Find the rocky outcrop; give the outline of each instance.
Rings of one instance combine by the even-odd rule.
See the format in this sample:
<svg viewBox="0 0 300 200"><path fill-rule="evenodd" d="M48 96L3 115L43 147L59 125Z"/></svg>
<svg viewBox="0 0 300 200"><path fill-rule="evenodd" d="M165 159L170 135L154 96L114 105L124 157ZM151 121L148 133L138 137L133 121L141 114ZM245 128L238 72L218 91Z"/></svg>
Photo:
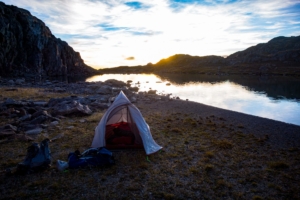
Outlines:
<svg viewBox="0 0 300 200"><path fill-rule="evenodd" d="M94 69L86 65L81 58L79 53L74 51L67 43L55 37L44 23L37 18L31 15L29 11L13 6L8 6L1 2L0 3L0 75L13 75L17 76L30 75L40 76L73 75L77 74L84 75L90 75L96 72Z"/></svg>

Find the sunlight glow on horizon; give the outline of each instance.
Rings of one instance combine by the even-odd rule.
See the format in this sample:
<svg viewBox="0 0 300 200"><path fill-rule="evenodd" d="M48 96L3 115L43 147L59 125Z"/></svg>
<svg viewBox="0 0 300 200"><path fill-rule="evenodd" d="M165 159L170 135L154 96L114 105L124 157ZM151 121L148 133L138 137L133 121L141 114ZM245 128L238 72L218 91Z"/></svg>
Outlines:
<svg viewBox="0 0 300 200"><path fill-rule="evenodd" d="M67 42L75 51L79 52L86 64L96 68L126 66L145 65L150 62L155 63L164 58L177 54L188 54L194 56L216 55L223 56L242 50L259 43L265 43L276 36L300 36L300 2L296 0L286 0L283 4L282 0L265 1L259 0L248 1L242 0L238 1L232 0L206 0L202 1L192 0L179 1L171 0L155 0L151 1L143 0L136 1L118 0L111 1L89 0L72 0L68 1L44 0L2 0L6 4L11 4L29 10L32 15L42 20L50 29L53 35ZM134 59L125 59L129 57L134 57Z"/></svg>

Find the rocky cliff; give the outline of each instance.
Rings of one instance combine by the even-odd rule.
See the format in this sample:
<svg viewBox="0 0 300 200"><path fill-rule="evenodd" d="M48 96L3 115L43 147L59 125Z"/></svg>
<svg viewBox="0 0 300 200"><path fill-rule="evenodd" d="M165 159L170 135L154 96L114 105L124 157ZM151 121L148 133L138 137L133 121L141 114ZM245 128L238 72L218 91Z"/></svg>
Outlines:
<svg viewBox="0 0 300 200"><path fill-rule="evenodd" d="M30 75L44 75L48 76L65 75L74 75L78 74L83 75L89 75L97 71L86 65L81 58L79 53L74 51L67 43L55 37L44 23L37 18L31 15L29 11L13 6L8 6L1 2L0 3L0 75L13 75L17 76Z"/></svg>

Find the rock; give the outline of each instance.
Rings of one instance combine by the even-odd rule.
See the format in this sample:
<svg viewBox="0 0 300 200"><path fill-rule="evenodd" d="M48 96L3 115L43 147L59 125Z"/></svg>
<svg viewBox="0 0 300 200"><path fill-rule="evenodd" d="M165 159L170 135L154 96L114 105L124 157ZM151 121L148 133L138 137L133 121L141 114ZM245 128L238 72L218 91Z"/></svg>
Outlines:
<svg viewBox="0 0 300 200"><path fill-rule="evenodd" d="M23 78L21 79L16 79L15 84L20 85L24 84L25 83L25 79Z"/></svg>
<svg viewBox="0 0 300 200"><path fill-rule="evenodd" d="M62 133L60 134L59 134L50 140L53 141L54 141L63 137L65 135Z"/></svg>
<svg viewBox="0 0 300 200"><path fill-rule="evenodd" d="M134 92L138 92L139 90L139 88L137 87L129 87L129 90Z"/></svg>
<svg viewBox="0 0 300 200"><path fill-rule="evenodd" d="M23 108L19 108L21 109L18 109L20 113L19 113L21 117L27 115L27 111Z"/></svg>
<svg viewBox="0 0 300 200"><path fill-rule="evenodd" d="M59 87L55 87L54 89L54 93L55 92L61 93L66 92L66 89Z"/></svg>
<svg viewBox="0 0 300 200"><path fill-rule="evenodd" d="M40 116L35 118L28 123L32 124L40 124L46 121L48 118L47 116L42 115Z"/></svg>
<svg viewBox="0 0 300 200"><path fill-rule="evenodd" d="M107 103L102 103L94 102L89 105L94 108L104 110L102 109L107 109L109 106L108 107Z"/></svg>
<svg viewBox="0 0 300 200"><path fill-rule="evenodd" d="M15 140L27 142L29 141L33 141L35 140L31 137L23 134L16 134L11 136L7 139L11 140Z"/></svg>
<svg viewBox="0 0 300 200"><path fill-rule="evenodd" d="M26 114L28 115L25 115L18 119L20 121L24 121L32 119L31 118L31 114Z"/></svg>
<svg viewBox="0 0 300 200"><path fill-rule="evenodd" d="M8 130L17 131L17 127L10 124L6 124L6 125L0 127L0 130Z"/></svg>
<svg viewBox="0 0 300 200"><path fill-rule="evenodd" d="M38 111L33 114L32 113L32 117L33 119L38 117L42 115L46 116L50 116L47 111L43 110L39 110L41 111Z"/></svg>
<svg viewBox="0 0 300 200"><path fill-rule="evenodd" d="M156 94L157 91L155 90L150 90L149 89L148 94Z"/></svg>
<svg viewBox="0 0 300 200"><path fill-rule="evenodd" d="M93 113L87 105L83 105L76 101L72 101L71 103L62 103L52 108L54 109L53 112L57 115L61 115L65 116L72 115L90 115Z"/></svg>
<svg viewBox="0 0 300 200"><path fill-rule="evenodd" d="M113 87L121 87L126 86L126 83L115 79L109 79L104 82L104 83L109 85Z"/></svg>
<svg viewBox="0 0 300 200"><path fill-rule="evenodd" d="M43 129L41 128L34 128L36 129L29 130L25 132L25 134L30 135L36 135L41 133Z"/></svg>
<svg viewBox="0 0 300 200"><path fill-rule="evenodd" d="M21 125L20 123L19 129L25 132L29 130L36 129L36 128L40 128L42 127L38 124L34 124L22 123Z"/></svg>
<svg viewBox="0 0 300 200"><path fill-rule="evenodd" d="M13 85L15 82L12 80L10 80L9 79L8 84Z"/></svg>
<svg viewBox="0 0 300 200"><path fill-rule="evenodd" d="M6 138L16 134L16 132L12 130L0 130L0 139Z"/></svg>
<svg viewBox="0 0 300 200"><path fill-rule="evenodd" d="M135 97L131 97L130 99L131 103L136 103L137 102L137 98Z"/></svg>
<svg viewBox="0 0 300 200"><path fill-rule="evenodd" d="M54 121L50 123L50 126L56 126L60 123L58 121Z"/></svg>
<svg viewBox="0 0 300 200"><path fill-rule="evenodd" d="M34 106L42 106L42 107L48 104L46 103L48 102L42 101L35 101L37 102L33 102Z"/></svg>
<svg viewBox="0 0 300 200"><path fill-rule="evenodd" d="M166 95L162 95L161 98L162 100L167 101L165 100L170 100L170 94Z"/></svg>
<svg viewBox="0 0 300 200"><path fill-rule="evenodd" d="M98 94L111 94L112 90L112 87L111 87L107 85L104 85L100 87L96 92Z"/></svg>
<svg viewBox="0 0 300 200"><path fill-rule="evenodd" d="M115 97L111 97L108 99L108 103L113 103L115 99Z"/></svg>
<svg viewBox="0 0 300 200"><path fill-rule="evenodd" d="M38 111L36 110L38 109L31 107L27 109L26 110L28 114L33 114Z"/></svg>

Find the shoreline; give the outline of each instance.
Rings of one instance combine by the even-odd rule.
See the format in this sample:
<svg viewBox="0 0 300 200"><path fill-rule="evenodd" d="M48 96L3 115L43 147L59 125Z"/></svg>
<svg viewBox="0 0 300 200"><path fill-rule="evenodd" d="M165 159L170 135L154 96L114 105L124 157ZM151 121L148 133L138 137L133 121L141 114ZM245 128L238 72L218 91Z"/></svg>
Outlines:
<svg viewBox="0 0 300 200"><path fill-rule="evenodd" d="M196 102L180 100L172 100L167 102L161 101L154 102L150 104L142 104L138 102L136 106L141 109L142 114L148 115L151 110L155 113L155 109L159 109L163 113L168 113L173 114L180 113L182 116L187 114L195 118L199 118L205 119L211 117L215 118L216 123L220 124L225 123L228 125L232 125L232 131L242 131L247 134L252 134L260 138L268 137L268 142L273 145L279 148L300 147L300 126L270 119L234 111L224 109L211 106Z"/></svg>
<svg viewBox="0 0 300 200"><path fill-rule="evenodd" d="M298 125L283 122L239 112L216 107L192 101L188 101L180 99L171 99L165 96L154 94L149 94L145 93L139 94L135 94L127 90L130 94L129 99L132 100L132 96L135 100L134 105L141 109L142 115L149 115L153 112L159 111L164 114L169 113L169 114L180 113L182 116L187 114L197 119L199 118L204 119L213 116L219 124L224 123L228 125L232 125L232 131L242 131L248 134L253 134L257 137L261 138L265 137L269 137L269 142L279 147L300 147L300 126ZM60 82L56 82L52 84L44 82L48 84L35 85L17 84L19 85L5 84L1 83L0 88L32 88L43 89L46 91L51 91L55 93L60 94L64 92L68 92L75 95L88 95L84 89L94 86L98 87L107 82L99 82L93 83L83 82L67 84ZM110 83L117 85L127 85L119 80L110 80ZM78 93L73 93L75 88ZM7 78L6 80L7 84L9 82ZM5 98L2 94L0 97ZM114 97L111 93L110 97Z"/></svg>

